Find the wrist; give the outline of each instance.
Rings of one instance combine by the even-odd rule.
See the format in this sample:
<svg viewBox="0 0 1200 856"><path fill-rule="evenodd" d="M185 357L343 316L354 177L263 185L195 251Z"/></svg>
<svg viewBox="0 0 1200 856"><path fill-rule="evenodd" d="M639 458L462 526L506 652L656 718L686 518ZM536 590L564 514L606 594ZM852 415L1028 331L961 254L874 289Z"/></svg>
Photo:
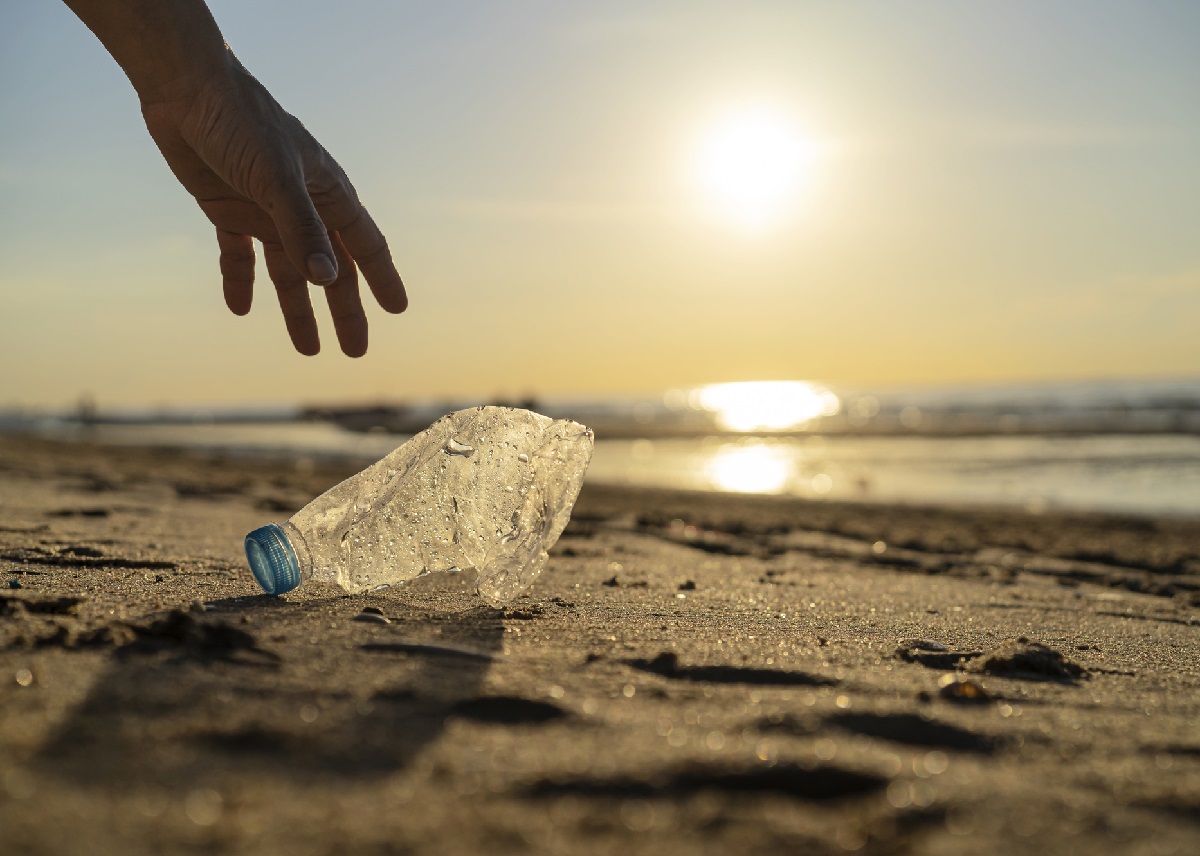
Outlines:
<svg viewBox="0 0 1200 856"><path fill-rule="evenodd" d="M230 49L221 41L219 50L209 46L193 50L185 49L166 61L155 63L153 67L140 69L141 74L125 69L143 109L156 105L190 101L207 88L225 86L246 72Z"/></svg>
<svg viewBox="0 0 1200 856"><path fill-rule="evenodd" d="M236 62L208 8L201 0L67 0L67 4L98 38L120 66L134 87L143 106L188 98L209 82L231 73Z"/></svg>

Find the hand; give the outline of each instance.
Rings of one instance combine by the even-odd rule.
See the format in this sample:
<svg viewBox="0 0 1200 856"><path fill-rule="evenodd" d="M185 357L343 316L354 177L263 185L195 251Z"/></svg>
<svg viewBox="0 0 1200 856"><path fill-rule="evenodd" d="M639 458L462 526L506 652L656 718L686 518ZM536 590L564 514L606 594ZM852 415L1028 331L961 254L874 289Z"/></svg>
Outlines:
<svg viewBox="0 0 1200 856"><path fill-rule="evenodd" d="M261 240L266 268L275 288L293 346L302 354L315 355L321 347L307 282L323 285L341 349L353 358L367 351L367 321L360 298L357 268L362 272L378 304L389 313L400 313L407 307L407 296L383 235L360 202L346 174L324 148L229 54L228 72L211 75L186 94L172 93L171 100L143 101L142 111L147 127L175 176L197 201L216 229L226 306L238 316L250 311L256 259L252 239Z"/></svg>

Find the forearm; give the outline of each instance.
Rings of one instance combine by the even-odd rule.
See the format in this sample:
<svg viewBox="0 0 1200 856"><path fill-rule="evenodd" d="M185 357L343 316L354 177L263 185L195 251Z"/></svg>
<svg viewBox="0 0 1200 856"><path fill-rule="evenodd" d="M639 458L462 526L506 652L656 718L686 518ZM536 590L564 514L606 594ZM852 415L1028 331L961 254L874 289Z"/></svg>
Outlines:
<svg viewBox="0 0 1200 856"><path fill-rule="evenodd" d="M215 75L227 73L235 62L214 19L203 0L63 0L66 4L98 38L129 78L144 105L186 96Z"/></svg>

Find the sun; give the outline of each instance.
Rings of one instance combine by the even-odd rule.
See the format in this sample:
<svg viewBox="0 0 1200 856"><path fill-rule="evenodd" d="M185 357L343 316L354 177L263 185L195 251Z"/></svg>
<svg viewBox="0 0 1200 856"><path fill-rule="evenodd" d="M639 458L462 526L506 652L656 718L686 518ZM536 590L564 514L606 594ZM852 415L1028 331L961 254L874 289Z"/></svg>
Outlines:
<svg viewBox="0 0 1200 856"><path fill-rule="evenodd" d="M693 164L695 181L722 220L749 230L758 231L777 222L800 200L811 180L818 153L817 145L785 111L771 107L753 107L730 111L718 117L701 133Z"/></svg>

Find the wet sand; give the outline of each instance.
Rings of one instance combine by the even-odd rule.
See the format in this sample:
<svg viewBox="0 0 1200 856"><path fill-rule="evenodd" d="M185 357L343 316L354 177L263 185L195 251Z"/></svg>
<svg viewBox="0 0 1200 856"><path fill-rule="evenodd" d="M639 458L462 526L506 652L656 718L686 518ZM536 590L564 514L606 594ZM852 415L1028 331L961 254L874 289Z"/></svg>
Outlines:
<svg viewBox="0 0 1200 856"><path fill-rule="evenodd" d="M259 595L240 550L246 530L283 518L350 472L332 465L296 465L0 437L0 853L29 854L244 853L552 853L1195 854L1200 839L1200 521L871 506L586 487L546 572L530 592L503 611L480 606L461 577L431 578L381 594L351 597L313 586L279 599Z"/></svg>

